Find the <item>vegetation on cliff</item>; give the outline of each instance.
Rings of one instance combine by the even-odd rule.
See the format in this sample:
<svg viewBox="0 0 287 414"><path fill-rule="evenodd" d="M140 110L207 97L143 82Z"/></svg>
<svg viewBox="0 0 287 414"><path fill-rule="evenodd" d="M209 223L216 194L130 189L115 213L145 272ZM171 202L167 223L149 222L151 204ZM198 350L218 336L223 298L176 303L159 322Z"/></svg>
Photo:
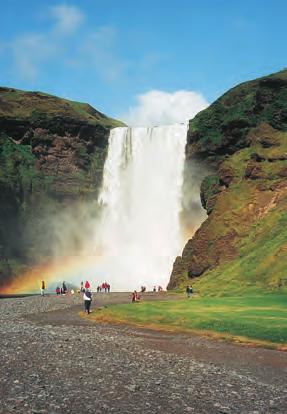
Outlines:
<svg viewBox="0 0 287 414"><path fill-rule="evenodd" d="M72 211L81 200L95 200L101 184L103 168L108 146L109 129L123 124L104 115L87 104L75 102L38 92L26 92L9 88L0 88L0 282L6 283L18 266L38 262L41 257L50 257L55 241L55 219L61 220L62 210L68 208ZM72 234L71 239L77 238L76 234Z"/></svg>
<svg viewBox="0 0 287 414"><path fill-rule="evenodd" d="M175 261L169 288L179 287L191 282L200 293L210 295L235 294L261 290L266 291L287 290L287 278L286 274L287 260L287 229L286 225L287 191L287 70L263 78L240 85L228 92L207 109L196 116L190 123L186 152L188 160L199 159L214 169L214 173L203 180L201 188L201 200L209 216L185 247L181 256Z"/></svg>

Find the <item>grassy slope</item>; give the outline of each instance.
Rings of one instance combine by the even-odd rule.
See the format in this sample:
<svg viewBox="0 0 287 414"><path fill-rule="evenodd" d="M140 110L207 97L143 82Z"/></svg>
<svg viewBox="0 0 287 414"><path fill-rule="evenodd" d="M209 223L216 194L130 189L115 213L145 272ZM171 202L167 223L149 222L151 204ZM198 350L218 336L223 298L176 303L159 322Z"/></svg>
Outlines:
<svg viewBox="0 0 287 414"><path fill-rule="evenodd" d="M222 164L222 168L232 168L234 177L231 184L218 200L213 213L214 217L209 227L211 248L213 240L223 235L232 228L236 233L234 244L237 253L234 258L222 260L218 266L207 272L200 278L194 280L194 285L202 294L211 295L241 294L247 292L283 290L287 292L287 203L286 178L280 176L280 172L287 168L287 160L275 160L280 156L287 153L287 133L278 132L268 128L268 132L276 141L276 147L264 148L258 143L258 137L261 137L266 130L266 126L257 129L252 138L253 142L250 147L237 152ZM246 164L254 152L264 159L260 164L259 178L253 179L244 179Z"/></svg>
<svg viewBox="0 0 287 414"><path fill-rule="evenodd" d="M145 302L133 304L115 305L95 311L88 317L96 321L120 323L127 323L132 325L157 329L176 331L182 331L215 332L224 339L242 342L261 342L266 345L273 344L287 347L287 311L285 295L270 295L223 298L196 298L165 302Z"/></svg>
<svg viewBox="0 0 287 414"><path fill-rule="evenodd" d="M287 69L270 76L242 84L230 90L208 108L197 115L190 123L187 150L187 158L197 157L215 165L215 173L204 180L202 187L202 201L209 214L208 219L186 246L171 277L171 287L183 288L186 283L192 283L201 295L230 295L261 291L286 291L287 287L287 221L287 99ZM190 279L188 276L201 276Z"/></svg>
<svg viewBox="0 0 287 414"><path fill-rule="evenodd" d="M20 90L7 88L1 88L0 93L0 117L12 118L18 120L28 119L32 121L37 121L43 118L51 119L55 117L61 117L63 116L76 119L80 121L86 122L92 125L101 125L109 128L119 126L124 126L121 122L108 117L93 108L88 104L68 100L40 92L28 92Z"/></svg>
<svg viewBox="0 0 287 414"><path fill-rule="evenodd" d="M287 200L285 199L280 206L272 211L265 217L256 221L251 227L250 232L240 239L237 242L238 254L234 259L227 261L216 268L207 272L200 278L194 280L194 287L202 294L213 296L217 296L235 294L241 294L262 291L281 291L287 293L287 277L286 273L287 263Z"/></svg>
<svg viewBox="0 0 287 414"><path fill-rule="evenodd" d="M233 154L236 150L248 145L247 135L251 128L256 127L259 123L264 122L279 130L287 130L287 69L274 74L238 85L227 92L206 109L197 114L195 118L191 120L189 125L188 142L192 151L208 155L215 154L220 155Z"/></svg>

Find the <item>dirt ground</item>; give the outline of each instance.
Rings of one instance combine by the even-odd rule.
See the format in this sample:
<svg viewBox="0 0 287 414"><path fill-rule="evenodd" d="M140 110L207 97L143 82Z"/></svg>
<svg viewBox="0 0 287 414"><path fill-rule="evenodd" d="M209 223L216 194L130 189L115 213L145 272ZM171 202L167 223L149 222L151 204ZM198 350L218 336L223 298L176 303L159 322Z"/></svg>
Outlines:
<svg viewBox="0 0 287 414"><path fill-rule="evenodd" d="M47 413L51 414L66 413L191 413L228 414L234 413L247 414L287 413L286 379L287 375L287 352L241 346L194 335L167 333L121 326L92 323L87 319L79 316L82 306L82 297L36 297L0 300L1 321L0 330L1 359L0 378L1 405L0 413ZM102 306L130 301L130 295L126 293L95 294L95 305ZM157 294L147 294L143 300L157 300L162 298ZM174 300L174 295L165 296L165 300Z"/></svg>

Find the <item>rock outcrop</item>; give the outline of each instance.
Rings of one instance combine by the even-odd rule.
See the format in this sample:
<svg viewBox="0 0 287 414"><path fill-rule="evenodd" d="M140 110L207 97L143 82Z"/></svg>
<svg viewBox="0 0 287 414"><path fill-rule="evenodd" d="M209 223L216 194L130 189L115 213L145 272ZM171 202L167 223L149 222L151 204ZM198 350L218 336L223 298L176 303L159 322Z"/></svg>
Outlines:
<svg viewBox="0 0 287 414"><path fill-rule="evenodd" d="M48 220L54 217L65 207L72 209L73 205L81 200L95 200L101 184L104 163L107 151L110 128L123 125L122 123L107 117L87 104L74 102L38 92L26 92L9 88L0 88L0 254L0 279L6 282L18 265L33 262L37 256L50 256L54 235Z"/></svg>
<svg viewBox="0 0 287 414"><path fill-rule="evenodd" d="M287 245L287 182L286 178L287 160L287 69L272 75L239 85L225 94L208 108L200 113L190 122L186 150L186 156L189 161L196 160L213 169L213 173L204 178L201 187L201 196L202 204L208 215L207 219L187 243L181 256L176 259L168 288L176 288L192 281L203 294L216 294L231 291L239 293L244 289L275 289L287 283L285 272L287 261L286 249Z"/></svg>

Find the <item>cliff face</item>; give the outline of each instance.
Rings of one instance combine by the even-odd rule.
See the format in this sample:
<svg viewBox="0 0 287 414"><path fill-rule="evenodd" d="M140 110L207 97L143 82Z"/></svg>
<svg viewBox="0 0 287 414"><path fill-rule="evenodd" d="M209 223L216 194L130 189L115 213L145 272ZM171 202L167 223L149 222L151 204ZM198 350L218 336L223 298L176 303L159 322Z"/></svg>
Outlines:
<svg viewBox="0 0 287 414"><path fill-rule="evenodd" d="M55 216L67 204L70 208L81 200L95 200L101 184L103 168L107 150L109 133L110 129L123 124L104 115L87 104L74 102L37 92L28 92L7 88L0 88L0 279L6 283L14 268L21 264L35 261L37 255L51 255L52 230L48 223L50 218ZM40 232L43 237L39 237Z"/></svg>
<svg viewBox="0 0 287 414"><path fill-rule="evenodd" d="M285 271L287 264L287 217L286 213L287 201L287 70L237 86L224 95L208 108L200 113L190 122L186 154L188 161L198 160L215 171L203 180L201 187L201 202L208 214L208 218L201 226L192 239L188 241L181 256L176 259L168 288L179 287L186 283L193 283L202 294L223 294L229 292L240 293L244 290L260 289L267 290L281 288L287 285Z"/></svg>

